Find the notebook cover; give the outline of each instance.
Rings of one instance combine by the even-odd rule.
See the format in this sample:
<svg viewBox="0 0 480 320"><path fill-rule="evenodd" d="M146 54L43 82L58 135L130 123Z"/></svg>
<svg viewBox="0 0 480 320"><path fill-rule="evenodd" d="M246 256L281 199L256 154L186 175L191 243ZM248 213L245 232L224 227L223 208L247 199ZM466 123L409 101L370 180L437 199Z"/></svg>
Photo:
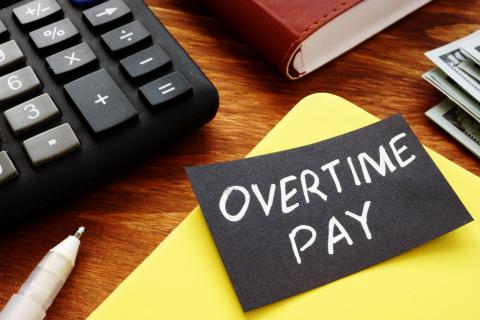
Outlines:
<svg viewBox="0 0 480 320"><path fill-rule="evenodd" d="M231 1L219 0L201 0L237 32L248 41L282 72L286 73L290 59L303 41L315 31L328 22L363 0L245 0Z"/></svg>
<svg viewBox="0 0 480 320"><path fill-rule="evenodd" d="M207 319L211 320L260 319L369 319L412 319L462 319L467 320L480 319L480 306L478 302L478 289L480 285L480 206L480 178L467 171L431 150L426 149L432 158L474 218L472 223L401 255L329 284L255 310L244 313L239 303L199 208L195 209L157 248L102 304L88 319L93 320L128 319ZM255 156L309 144L345 133L377 121L375 117L345 100L329 94L314 94L303 99L253 150L248 156Z"/></svg>

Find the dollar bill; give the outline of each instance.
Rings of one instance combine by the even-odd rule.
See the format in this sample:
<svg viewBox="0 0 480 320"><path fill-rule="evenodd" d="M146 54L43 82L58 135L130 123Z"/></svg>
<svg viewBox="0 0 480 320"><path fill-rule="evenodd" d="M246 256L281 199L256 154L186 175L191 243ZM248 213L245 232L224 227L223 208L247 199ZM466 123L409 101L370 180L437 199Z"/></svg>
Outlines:
<svg viewBox="0 0 480 320"><path fill-rule="evenodd" d="M421 76L436 88L469 114L477 121L480 122L480 103L471 97L464 89L438 68L434 68Z"/></svg>
<svg viewBox="0 0 480 320"><path fill-rule="evenodd" d="M462 62L458 65L460 69L461 69L477 80L479 83L480 81L480 66L478 65L473 61L469 59L466 60Z"/></svg>
<svg viewBox="0 0 480 320"><path fill-rule="evenodd" d="M480 31L477 31L463 38L436 49L430 51L424 54L446 74L476 100L480 103L480 82L459 67L459 66L463 61L467 60L467 56L461 51L462 44L468 41L476 41L480 44Z"/></svg>
<svg viewBox="0 0 480 320"><path fill-rule="evenodd" d="M480 43L479 39L474 37L474 38L469 39L461 43L460 48L462 52L475 62L475 63L480 65Z"/></svg>
<svg viewBox="0 0 480 320"><path fill-rule="evenodd" d="M428 110L425 114L428 117L478 157L480 158L480 124L476 121L466 112L451 101L446 99Z"/></svg>

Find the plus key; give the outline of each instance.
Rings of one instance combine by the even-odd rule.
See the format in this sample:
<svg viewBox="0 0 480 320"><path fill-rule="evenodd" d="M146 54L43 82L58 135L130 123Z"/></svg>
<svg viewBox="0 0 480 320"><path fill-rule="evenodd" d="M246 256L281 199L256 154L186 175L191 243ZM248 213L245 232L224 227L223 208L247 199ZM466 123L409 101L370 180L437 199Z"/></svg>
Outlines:
<svg viewBox="0 0 480 320"><path fill-rule="evenodd" d="M93 131L93 132L98 133L108 130L118 125L138 116L138 113L122 91L112 78L104 69L101 69L65 85L65 90L67 95L78 109Z"/></svg>

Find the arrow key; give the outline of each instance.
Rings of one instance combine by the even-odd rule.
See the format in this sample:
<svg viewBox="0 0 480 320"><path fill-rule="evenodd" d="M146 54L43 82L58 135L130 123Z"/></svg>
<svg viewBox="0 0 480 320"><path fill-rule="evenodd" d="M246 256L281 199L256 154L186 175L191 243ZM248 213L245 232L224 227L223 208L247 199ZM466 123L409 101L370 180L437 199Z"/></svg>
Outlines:
<svg viewBox="0 0 480 320"><path fill-rule="evenodd" d="M84 11L83 14L84 18L88 21L92 28L98 29L117 22L122 21L132 16L132 13L130 9L123 0L110 0Z"/></svg>

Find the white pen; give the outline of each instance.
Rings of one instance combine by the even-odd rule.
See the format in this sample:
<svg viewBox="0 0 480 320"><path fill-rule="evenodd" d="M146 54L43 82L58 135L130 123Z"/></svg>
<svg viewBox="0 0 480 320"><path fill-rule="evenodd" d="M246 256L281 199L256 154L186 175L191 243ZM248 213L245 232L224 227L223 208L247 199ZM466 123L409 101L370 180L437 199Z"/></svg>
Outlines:
<svg viewBox="0 0 480 320"><path fill-rule="evenodd" d="M0 320L42 320L46 315L46 311L50 306L65 282L74 266L80 243L79 239L85 231L85 227L80 227L74 235L69 236L55 247L50 250L33 271L20 289L18 293L13 295L0 314Z"/></svg>

